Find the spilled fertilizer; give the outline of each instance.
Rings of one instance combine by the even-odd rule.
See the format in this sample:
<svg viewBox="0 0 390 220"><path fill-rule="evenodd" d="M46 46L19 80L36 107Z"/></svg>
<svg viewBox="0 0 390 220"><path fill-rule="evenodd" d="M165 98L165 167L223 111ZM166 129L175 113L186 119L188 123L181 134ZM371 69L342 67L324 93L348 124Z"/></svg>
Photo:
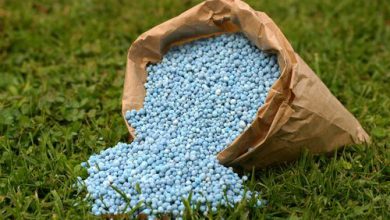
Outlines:
<svg viewBox="0 0 390 220"><path fill-rule="evenodd" d="M90 157L88 161L81 164L88 169L89 176L83 181L87 189L92 207L92 213L96 215L125 213L137 207L137 213L147 214L151 219L160 214L169 214L175 217L182 216L185 208L182 199L191 196L191 204L200 204L200 212L216 212L219 205L235 204L258 193L245 191L243 185L247 178L238 176L232 169L219 164L216 155L231 144L252 122L258 110L264 103L269 90L280 74L276 55L262 52L242 34L225 34L219 36L195 41L171 48L159 63L147 65L146 95L143 109L127 111L125 116L129 123L135 130L136 137L131 144L119 143L115 146Z"/></svg>

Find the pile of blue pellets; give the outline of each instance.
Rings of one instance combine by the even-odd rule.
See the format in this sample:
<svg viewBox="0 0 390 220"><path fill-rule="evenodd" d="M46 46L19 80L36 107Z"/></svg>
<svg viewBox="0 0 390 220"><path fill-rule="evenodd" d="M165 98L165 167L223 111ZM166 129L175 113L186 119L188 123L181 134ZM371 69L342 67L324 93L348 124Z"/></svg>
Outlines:
<svg viewBox="0 0 390 220"><path fill-rule="evenodd" d="M82 166L87 168L89 176L83 182L87 189L92 205L92 213L96 215L125 213L135 208L139 210L134 214L144 213L152 219L164 213L180 219L185 209L182 199L187 199L191 193L191 205L200 204L200 211L205 214L217 211L217 207L236 204L242 200L259 195L255 192L245 192L244 183L248 177L238 175L231 169L220 164L216 158L217 154L231 144L253 121L259 108L265 101L268 91L280 74L276 55L262 52L243 35L239 33L223 35L195 41L169 49L160 63L147 65L146 95L143 109L127 111L125 116L130 126L135 127L136 137L131 144L119 143L115 146L90 157Z"/></svg>

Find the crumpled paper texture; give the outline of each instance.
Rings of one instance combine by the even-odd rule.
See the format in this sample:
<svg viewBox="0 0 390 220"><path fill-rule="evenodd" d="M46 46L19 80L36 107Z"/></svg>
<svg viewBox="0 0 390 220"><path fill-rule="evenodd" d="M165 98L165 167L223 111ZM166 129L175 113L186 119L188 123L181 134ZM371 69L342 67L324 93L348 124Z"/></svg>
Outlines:
<svg viewBox="0 0 390 220"><path fill-rule="evenodd" d="M147 64L159 62L170 47L198 39L231 32L241 32L260 49L269 52L276 53L281 70L281 75L270 90L264 105L259 108L256 118L250 126L224 150L216 156L222 164L230 166L238 166L246 169L259 168L274 164L293 160L299 157L301 151L305 148L314 154L326 153L348 144L369 142L369 137L357 120L332 94L329 90L304 61L296 54L288 41L278 27L265 13L256 11L240 0L208 0L163 23L140 35L131 46L128 52L126 73L122 101L122 111L123 117L127 110L142 108L146 91L144 87L147 75L146 68ZM125 122L132 137L134 137L134 130Z"/></svg>

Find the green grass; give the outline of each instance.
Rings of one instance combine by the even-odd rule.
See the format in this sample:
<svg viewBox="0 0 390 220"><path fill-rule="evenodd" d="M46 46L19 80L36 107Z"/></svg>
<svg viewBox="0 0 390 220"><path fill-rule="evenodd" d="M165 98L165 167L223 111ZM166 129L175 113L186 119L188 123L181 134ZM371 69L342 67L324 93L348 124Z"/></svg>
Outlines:
<svg viewBox="0 0 390 220"><path fill-rule="evenodd" d="M78 193L72 186L78 175L86 175L79 165L92 154L127 139L128 135L120 114L122 89L127 49L136 37L153 26L179 14L200 1L164 0L146 0L100 1L96 0L44 1L0 0L0 219L73 219L96 218L88 213L88 204L82 200L86 192ZM297 162L261 170L256 173L256 180L249 186L261 191L268 204L260 209L244 203L235 208L221 209L216 218L222 217L233 219L289 218L318 219L346 218L351 219L390 219L390 197L390 2L385 0L369 1L344 0L322 1L297 0L279 1L248 1L253 8L266 12L278 24L295 49L317 73L334 94L359 120L372 137L372 144L368 146L351 146L335 153L333 157L303 155ZM193 218L200 218L194 211Z"/></svg>

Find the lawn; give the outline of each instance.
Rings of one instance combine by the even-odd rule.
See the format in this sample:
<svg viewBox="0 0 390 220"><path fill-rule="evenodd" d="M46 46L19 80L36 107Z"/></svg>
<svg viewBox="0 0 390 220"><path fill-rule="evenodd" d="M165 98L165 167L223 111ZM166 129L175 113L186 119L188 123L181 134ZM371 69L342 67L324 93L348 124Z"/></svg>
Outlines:
<svg viewBox="0 0 390 220"><path fill-rule="evenodd" d="M121 117L121 98L127 50L136 37L153 26L179 14L200 1L182 0L144 0L100 1L96 0L44 1L0 0L0 219L92 219L87 202L83 201L86 192L78 192L73 186L77 176L86 176L86 172L78 165L92 154L114 145L119 141L127 141L128 133ZM269 219L276 218L331 219L336 218L359 219L390 219L390 2L385 0L363 1L347 0L311 1L307 0L265 1L252 0L247 2L255 9L266 12L273 19L290 41L293 47L313 69L341 102L357 117L372 138L372 145L354 145L335 152L333 157L303 155L298 161L257 171L253 181L247 186L261 191L268 205L257 209L250 203L241 203L237 207L220 209L218 214L210 217L216 218ZM192 218L203 218L194 212Z"/></svg>

